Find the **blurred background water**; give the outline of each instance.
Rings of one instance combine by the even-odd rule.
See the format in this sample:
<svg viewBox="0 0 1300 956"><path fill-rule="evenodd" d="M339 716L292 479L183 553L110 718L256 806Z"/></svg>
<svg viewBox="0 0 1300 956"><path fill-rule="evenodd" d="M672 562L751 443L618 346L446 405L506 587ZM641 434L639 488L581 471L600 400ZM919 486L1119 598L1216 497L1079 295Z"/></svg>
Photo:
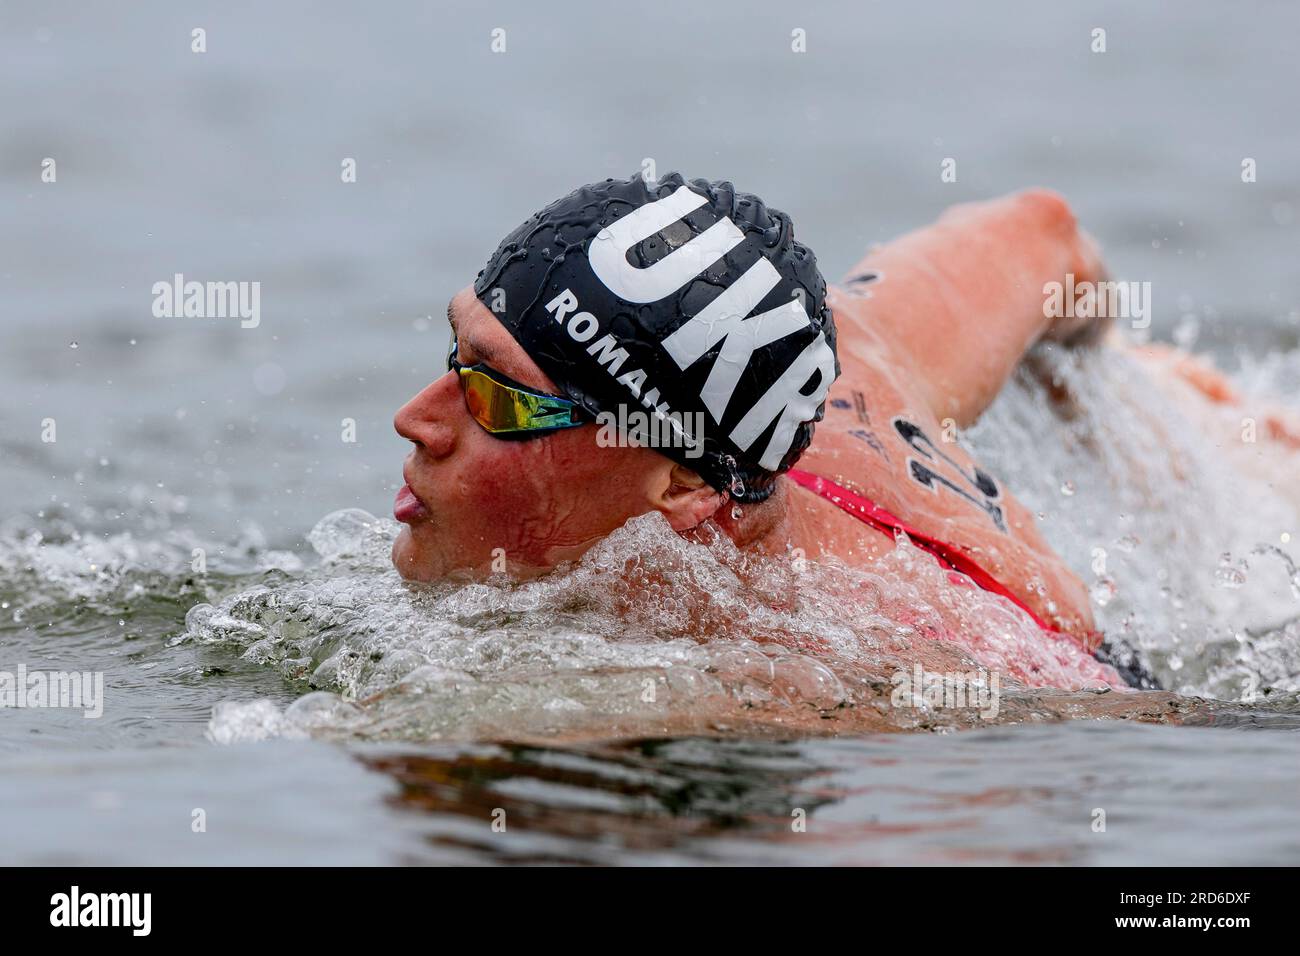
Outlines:
<svg viewBox="0 0 1300 956"><path fill-rule="evenodd" d="M241 654L176 645L186 609L315 560L304 535L324 514L346 506L386 513L406 449L389 424L396 408L440 370L447 334L441 311L510 228L573 185L641 168L732 180L790 213L829 277L839 277L868 246L931 220L947 205L1037 184L1059 188L1104 246L1115 277L1153 283L1154 336L1209 350L1231 368L1269 368L1269 385L1296 396L1300 271L1296 269L1300 142L1294 121L1297 9L1287 4L1082 5L821 3L804 10L773 4L663 4L631 11L605 5L249 3L91 5L7 0L0 8L0 620L0 665L103 668L114 697L103 722L57 712L0 712L2 861L237 862L544 859L1099 862L1295 861L1296 736L1227 730L1084 726L798 743L680 741L604 751L428 749L280 741L216 749L202 740L214 703L265 698L288 707L304 688ZM261 325L243 330L236 319L154 318L152 286L180 272L188 279L261 282ZM975 443L1008 476L1035 448L1032 394L1007 398ZM474 836L497 789L540 822L536 839L509 846ZM1079 515L1046 530L1082 572L1088 555L1082 530L1105 508L1083 492ZM788 836L790 806L824 785L822 841ZM1092 838L1087 812L1107 798L1131 809L1135 823L1112 842ZM223 849L188 841L191 807L222 805ZM1031 464L1015 489L1041 510L1056 470ZM186 567L193 546L207 550L210 576L195 583ZM957 182L940 182L940 162L956 158ZM193 28L206 30L207 53L190 52ZM343 159L356 159L357 182L340 182ZM57 183L40 181L44 158L57 161ZM1257 161L1258 182L1242 183L1244 158ZM39 440L46 418L57 421L57 443ZM344 418L356 420L356 443L339 439ZM806 30L807 53L791 52L794 29ZM1203 671L1187 687L1221 693ZM1106 29L1106 53L1090 51L1096 27ZM506 53L491 52L493 29L505 29Z"/></svg>

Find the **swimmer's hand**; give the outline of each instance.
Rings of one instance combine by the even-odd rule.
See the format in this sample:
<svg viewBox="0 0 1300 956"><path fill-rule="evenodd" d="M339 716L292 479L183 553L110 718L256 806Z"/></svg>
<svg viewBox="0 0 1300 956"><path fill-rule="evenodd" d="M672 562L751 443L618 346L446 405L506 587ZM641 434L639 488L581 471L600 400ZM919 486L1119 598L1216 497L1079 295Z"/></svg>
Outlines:
<svg viewBox="0 0 1300 956"><path fill-rule="evenodd" d="M1284 406L1262 403L1256 398L1243 394L1223 372L1214 366L1208 357L1188 353L1168 344L1154 342L1132 348L1132 354L1148 363L1150 367L1180 380L1189 385L1214 405L1241 408L1259 423L1261 436L1294 451L1300 451L1300 414Z"/></svg>
<svg viewBox="0 0 1300 956"><path fill-rule="evenodd" d="M1109 274L1104 263L1100 246L1096 239L1076 224L1072 230L1073 234L1067 241L1071 248L1071 265L1069 270L1073 277L1074 286L1078 288L1082 283L1099 284L1109 280ZM1043 334L1044 339L1072 347L1098 344L1113 325L1114 315L1098 317L1064 316L1052 319L1051 323Z"/></svg>

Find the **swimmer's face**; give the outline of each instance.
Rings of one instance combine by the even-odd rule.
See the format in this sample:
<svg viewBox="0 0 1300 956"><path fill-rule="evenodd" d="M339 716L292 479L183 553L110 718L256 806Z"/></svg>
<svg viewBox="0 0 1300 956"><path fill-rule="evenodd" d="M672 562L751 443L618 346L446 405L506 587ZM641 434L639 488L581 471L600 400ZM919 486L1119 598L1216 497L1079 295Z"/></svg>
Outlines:
<svg viewBox="0 0 1300 956"><path fill-rule="evenodd" d="M575 558L631 518L657 509L680 532L699 525L721 506L723 498L692 473L649 448L598 446L596 424L560 430L532 440L505 440L488 433L468 412L458 375L447 371L399 409L394 422L397 432L415 445L403 468L408 488L398 494L394 515L406 525L393 547L393 563L403 578L426 581L448 576L479 577L505 568L518 578L536 574ZM483 363L530 388L558 395L560 391L468 287L453 297L449 310L461 364Z"/></svg>

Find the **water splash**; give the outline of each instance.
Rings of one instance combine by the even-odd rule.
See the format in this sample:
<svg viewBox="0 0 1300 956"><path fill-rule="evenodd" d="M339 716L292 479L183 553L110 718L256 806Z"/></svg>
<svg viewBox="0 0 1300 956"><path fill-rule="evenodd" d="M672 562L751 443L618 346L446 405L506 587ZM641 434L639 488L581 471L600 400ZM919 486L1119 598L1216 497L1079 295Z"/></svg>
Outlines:
<svg viewBox="0 0 1300 956"><path fill-rule="evenodd" d="M264 534L254 523L245 524L233 541L214 541L173 525L173 518L185 512L185 500L137 487L130 490L120 506L102 511L84 508L71 515L57 508L41 515L38 523L17 516L0 525L0 590L10 605L25 610L54 607L73 601L92 602L134 601L181 588L187 593L215 593L231 577L276 569L292 574L303 570L303 560L291 551L268 548ZM132 531L87 530L121 526L120 517L129 508Z"/></svg>
<svg viewBox="0 0 1300 956"><path fill-rule="evenodd" d="M1026 686L1105 687L1114 674L1066 641L1047 640L1019 609L978 589L954 587L929 556L903 542L873 570L744 555L722 534L702 544L682 540L658 514L634 519L574 564L536 581L417 585L402 582L388 564L388 550L399 526L352 509L329 515L308 535L322 563L302 578L248 588L215 604L194 606L177 641L225 646L330 699L316 697L311 713L340 733L424 738L541 735L749 725L758 719L798 724L864 708L883 726L935 716L882 709L893 676L921 659L930 671L995 670ZM224 708L214 716L209 736L218 741L297 731L300 714L270 715L264 702Z"/></svg>
<svg viewBox="0 0 1300 956"><path fill-rule="evenodd" d="M1182 693L1238 701L1245 674L1262 689L1291 687L1286 665L1270 657L1300 614L1293 582L1261 567L1248 575L1244 562L1222 556L1270 553L1285 571L1295 564L1282 549L1263 547L1297 524L1300 499L1281 477L1296 472L1300 459L1278 445L1246 444L1240 438L1241 410L1207 404L1183 382L1163 379L1127 353L1111 350L1036 351L978 423L963 436L990 472L1017 475L1016 495L1039 516L1043 535L1074 569L1087 568L1095 550L1116 543L1106 554L1105 573L1117 586L1093 585L1095 616L1110 640L1144 658L1163 685ZM1243 369L1234 384L1263 395L1260 407L1293 401L1300 392L1300 353L1290 352ZM1070 474L1078 493L1063 498L1055 476ZM1266 636L1270 652L1236 638L1245 633Z"/></svg>

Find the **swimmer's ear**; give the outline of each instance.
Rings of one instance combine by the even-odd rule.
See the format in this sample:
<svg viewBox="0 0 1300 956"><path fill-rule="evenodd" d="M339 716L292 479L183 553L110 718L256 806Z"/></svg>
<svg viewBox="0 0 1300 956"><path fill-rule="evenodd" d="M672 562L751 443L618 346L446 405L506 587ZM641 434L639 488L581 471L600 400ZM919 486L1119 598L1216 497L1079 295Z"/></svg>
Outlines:
<svg viewBox="0 0 1300 956"><path fill-rule="evenodd" d="M666 517L673 529L680 532L696 527L712 516L725 501L724 495L711 486L693 470L677 463L666 461L667 468L656 475L656 482L652 495L652 506Z"/></svg>

